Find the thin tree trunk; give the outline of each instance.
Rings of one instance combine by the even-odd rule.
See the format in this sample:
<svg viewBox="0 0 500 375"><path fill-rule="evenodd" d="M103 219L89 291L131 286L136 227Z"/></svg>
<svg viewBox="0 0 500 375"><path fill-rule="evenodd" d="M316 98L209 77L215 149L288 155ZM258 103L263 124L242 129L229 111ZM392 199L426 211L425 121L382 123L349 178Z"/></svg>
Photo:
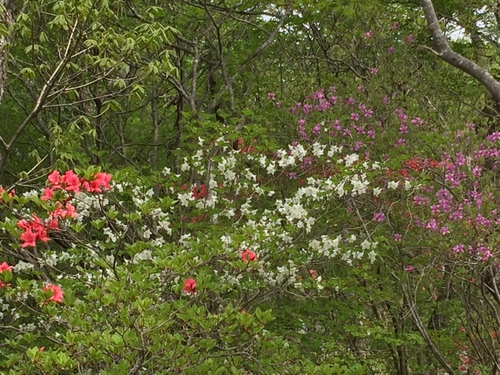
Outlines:
<svg viewBox="0 0 500 375"><path fill-rule="evenodd" d="M158 150L158 145L159 127L157 105L157 85L155 80L153 79L152 83L151 100L151 114L153 130L152 148L151 153L150 160L152 170L157 170Z"/></svg>
<svg viewBox="0 0 500 375"><path fill-rule="evenodd" d="M7 37L0 35L0 105L2 101L5 90L5 82L7 74L7 62L8 52L6 48L8 41ZM8 27L12 21L12 5L11 0L0 0L0 5L4 10L3 16L1 21L5 28L9 28Z"/></svg>
<svg viewBox="0 0 500 375"><path fill-rule="evenodd" d="M7 47L8 39L6 36L0 35L0 105L1 105L3 98L5 90L5 83L7 75L7 66L8 54ZM3 8L3 17L1 17L0 22L5 26L3 27L8 28L10 24L13 20L12 11L12 7L13 5L11 0L0 0L0 7ZM1 137L0 142L0 166L4 165L8 156L9 148L6 142ZM3 167L0 171L0 175L1 174Z"/></svg>

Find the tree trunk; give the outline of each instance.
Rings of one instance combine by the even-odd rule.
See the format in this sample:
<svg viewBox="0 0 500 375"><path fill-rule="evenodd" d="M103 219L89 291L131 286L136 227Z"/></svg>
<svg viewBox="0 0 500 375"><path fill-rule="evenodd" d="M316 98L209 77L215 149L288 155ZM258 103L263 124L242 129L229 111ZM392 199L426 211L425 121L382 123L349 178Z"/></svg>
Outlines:
<svg viewBox="0 0 500 375"><path fill-rule="evenodd" d="M3 96L5 89L5 82L7 74L7 62L8 52L6 48L6 45L8 41L8 38L0 34L0 105L2 102ZM2 13L1 21L4 27L7 29L12 21L12 4L11 0L0 0L0 5Z"/></svg>

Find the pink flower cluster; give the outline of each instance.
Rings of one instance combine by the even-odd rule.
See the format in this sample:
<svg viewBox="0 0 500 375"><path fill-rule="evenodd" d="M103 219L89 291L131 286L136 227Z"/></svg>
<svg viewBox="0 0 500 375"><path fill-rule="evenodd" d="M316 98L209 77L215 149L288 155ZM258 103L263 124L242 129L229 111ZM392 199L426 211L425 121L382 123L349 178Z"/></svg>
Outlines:
<svg viewBox="0 0 500 375"><path fill-rule="evenodd" d="M46 188L42 197L43 200L49 200L53 198L53 193L57 190L63 190L72 194L84 191L94 193L100 193L106 190L110 189L110 182L112 177L110 174L99 172L95 174L92 180L88 180L83 178L79 178L72 170L68 170L64 175L60 175L59 171L55 170L48 176L49 186Z"/></svg>
<svg viewBox="0 0 500 375"><path fill-rule="evenodd" d="M37 241L48 242L49 238L47 234L48 230L59 230L59 219L75 218L77 216L75 208L69 201L63 204L59 204L55 210L51 213L49 215L48 219L44 220L40 219L36 214L32 215L31 219L18 221L17 225L19 229L23 230L20 238L23 242L20 247L35 247Z"/></svg>

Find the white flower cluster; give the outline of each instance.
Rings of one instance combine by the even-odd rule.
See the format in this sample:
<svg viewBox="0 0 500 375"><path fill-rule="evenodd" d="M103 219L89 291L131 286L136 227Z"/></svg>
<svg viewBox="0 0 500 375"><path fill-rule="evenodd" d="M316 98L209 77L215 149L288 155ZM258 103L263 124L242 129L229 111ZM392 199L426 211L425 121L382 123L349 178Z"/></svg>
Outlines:
<svg viewBox="0 0 500 375"><path fill-rule="evenodd" d="M181 205L182 206L186 207L189 206L189 202L195 200L191 191L189 191L185 193L178 193L177 198Z"/></svg>
<svg viewBox="0 0 500 375"><path fill-rule="evenodd" d="M232 183L236 178L235 167L236 163L236 159L234 155L234 151L227 156L228 157L223 158L221 162L218 163L217 168L221 173L224 178L225 182L230 183Z"/></svg>
<svg viewBox="0 0 500 375"><path fill-rule="evenodd" d="M215 207L218 201L218 197L216 191L212 190L209 190L209 192L205 198L206 199L199 200L197 201L196 206L196 207L200 209L213 208Z"/></svg>
<svg viewBox="0 0 500 375"><path fill-rule="evenodd" d="M361 195L366 193L368 189L369 181L365 178L367 177L365 173L361 174L362 175L355 174L351 176L350 181L353 187L351 194L352 196L356 196Z"/></svg>
<svg viewBox="0 0 500 375"><path fill-rule="evenodd" d="M359 160L359 155L354 153L353 154L347 155L345 157L343 161L344 161L346 167L349 167ZM341 163L343 159L339 159L338 162Z"/></svg>
<svg viewBox="0 0 500 375"><path fill-rule="evenodd" d="M55 266L59 263L71 259L71 255L67 252L65 251L61 252L47 251L42 254L43 260L45 264L51 267Z"/></svg>
<svg viewBox="0 0 500 375"><path fill-rule="evenodd" d="M324 151L326 147L326 145L323 145L317 142L315 142L312 147L312 153L314 156L319 158L320 157L324 154Z"/></svg>
<svg viewBox="0 0 500 375"><path fill-rule="evenodd" d="M297 199L301 199L304 197L308 198L312 198L313 201L317 201L321 199L320 193L321 193L320 189L314 186L309 185L304 187L299 188L296 194Z"/></svg>
<svg viewBox="0 0 500 375"><path fill-rule="evenodd" d="M322 235L320 240L314 239L309 242L309 248L320 255L325 256L330 258L334 257L339 254L340 250L339 244L342 239L342 235L338 235L335 239L333 239L326 235Z"/></svg>
<svg viewBox="0 0 500 375"><path fill-rule="evenodd" d="M203 158L203 150L199 149L198 149L196 153L192 157L192 162L194 167L198 167L202 166Z"/></svg>
<svg viewBox="0 0 500 375"><path fill-rule="evenodd" d="M146 249L141 252L136 254L132 259L132 263L136 263L136 264L142 261L146 261L153 260L152 250L150 249Z"/></svg>
<svg viewBox="0 0 500 375"><path fill-rule="evenodd" d="M288 265L278 266L275 272L273 271L264 271L264 269L260 269L259 272L268 282L272 286L278 286L282 287L291 284L295 287L301 289L302 285L299 280L298 275L298 269L293 260L288 260Z"/></svg>
<svg viewBox="0 0 500 375"><path fill-rule="evenodd" d="M360 245L361 249L360 251L348 250L344 252L341 259L350 265L352 264L353 260L361 260L366 255L372 264L375 260L377 255L375 250L379 242L371 242L365 239ZM371 250L367 255L366 250ZM352 235L351 238L354 236L354 242L356 236ZM352 242L349 239L348 242Z"/></svg>
<svg viewBox="0 0 500 375"><path fill-rule="evenodd" d="M25 270L32 270L34 267L34 265L30 263L22 261L18 261L18 263L13 267L13 271L17 273L21 272Z"/></svg>
<svg viewBox="0 0 500 375"><path fill-rule="evenodd" d="M306 219L308 214L307 210L302 206L300 202L298 202L294 199L286 198L285 201L279 200L276 201L277 210L280 214L284 215L289 222L294 222L292 221Z"/></svg>
<svg viewBox="0 0 500 375"><path fill-rule="evenodd" d="M91 211L95 210L99 210L106 207L109 203L109 200L107 198L97 194L95 195L81 192L76 194L73 200L76 211L78 215L76 219L80 224L83 220L83 219L90 216Z"/></svg>

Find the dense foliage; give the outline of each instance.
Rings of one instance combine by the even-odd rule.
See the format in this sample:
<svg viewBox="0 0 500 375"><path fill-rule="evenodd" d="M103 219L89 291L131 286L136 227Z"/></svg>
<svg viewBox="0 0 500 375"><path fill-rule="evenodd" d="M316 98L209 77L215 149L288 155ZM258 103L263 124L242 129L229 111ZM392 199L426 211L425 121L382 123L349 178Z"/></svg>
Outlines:
<svg viewBox="0 0 500 375"><path fill-rule="evenodd" d="M36 1L0 0L3 22L0 29L0 171L3 185L0 198L0 372L7 374L484 374L500 372L499 211L500 133L497 128L497 103L478 80L438 59L419 5L369 1L330 2L182 1ZM460 0L433 2L452 49L496 75L498 7Z"/></svg>

